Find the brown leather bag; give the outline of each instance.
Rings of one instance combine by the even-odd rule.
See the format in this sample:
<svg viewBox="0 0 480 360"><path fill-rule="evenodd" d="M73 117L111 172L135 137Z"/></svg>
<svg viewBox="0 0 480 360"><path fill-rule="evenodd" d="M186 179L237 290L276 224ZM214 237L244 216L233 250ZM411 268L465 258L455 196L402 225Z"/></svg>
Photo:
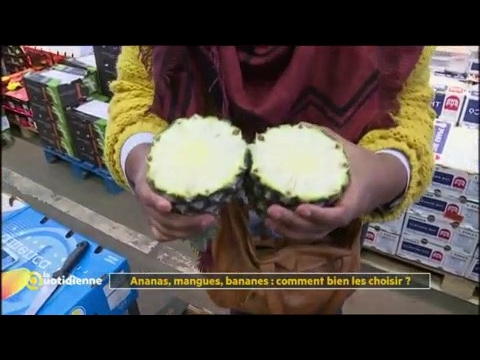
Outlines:
<svg viewBox="0 0 480 360"><path fill-rule="evenodd" d="M320 242L304 244L283 239L261 239L250 235L248 227L248 208L237 201L233 201L223 208L220 214L220 227L212 243L213 265L209 272L233 273L289 272L293 273L310 272L335 273L358 272L360 265L360 240L362 223L357 219L345 228L338 229ZM334 314L340 309L344 302L354 291L348 290L257 290L208 290L210 297L218 306L251 314Z"/></svg>

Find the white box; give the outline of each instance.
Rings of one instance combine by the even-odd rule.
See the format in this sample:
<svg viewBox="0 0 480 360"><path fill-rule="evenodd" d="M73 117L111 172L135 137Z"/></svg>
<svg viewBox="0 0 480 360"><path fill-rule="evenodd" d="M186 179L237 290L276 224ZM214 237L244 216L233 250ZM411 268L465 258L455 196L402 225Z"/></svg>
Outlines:
<svg viewBox="0 0 480 360"><path fill-rule="evenodd" d="M4 131L9 129L10 127L10 125L7 117L6 116L2 116L1 119L1 131Z"/></svg>
<svg viewBox="0 0 480 360"><path fill-rule="evenodd" d="M437 118L442 121L455 125L458 123L465 101L467 93L467 87L465 84L458 81L458 84L454 85L433 84L433 88L436 93L432 102L432 106L436 113Z"/></svg>
<svg viewBox="0 0 480 360"><path fill-rule="evenodd" d="M465 277L476 282L479 282L480 278L480 261L477 257L473 257L469 266L465 274Z"/></svg>
<svg viewBox="0 0 480 360"><path fill-rule="evenodd" d="M401 233L405 216L405 213L404 213L396 219L391 221L379 223L375 223L373 222L369 224L369 226L378 229L376 230L381 229L388 232L399 235Z"/></svg>
<svg viewBox="0 0 480 360"><path fill-rule="evenodd" d="M433 213L426 215L416 213L411 208L407 213L402 231L402 235L419 237L421 239L425 239L441 247L446 247L447 251L450 248L457 252L465 253L468 256L472 256L478 243L478 231L460 226L454 223L450 223L442 217L437 218Z"/></svg>
<svg viewBox="0 0 480 360"><path fill-rule="evenodd" d="M479 71L479 62L478 58L471 58L470 62L469 67L468 73L473 75L474 74L478 75Z"/></svg>
<svg viewBox="0 0 480 360"><path fill-rule="evenodd" d="M480 120L479 99L479 92L477 86L477 89L469 91L466 98L464 107L462 113L460 117L459 125L465 127L474 129L478 129Z"/></svg>
<svg viewBox="0 0 480 360"><path fill-rule="evenodd" d="M385 253L395 255L399 241L400 236L375 227L369 226L369 227L365 236L363 246L369 248L373 248Z"/></svg>
<svg viewBox="0 0 480 360"><path fill-rule="evenodd" d="M399 245L397 249L397 256L413 261L417 261L424 265L435 268L460 276L464 276L468 268L470 256L453 250L449 250L444 247L437 245L420 236L402 234Z"/></svg>
<svg viewBox="0 0 480 360"><path fill-rule="evenodd" d="M26 46L53 53L58 53L62 55L66 55L68 57L79 57L87 55L93 54L93 46L58 46L40 45L36 45L32 46L28 45Z"/></svg>
<svg viewBox="0 0 480 360"><path fill-rule="evenodd" d="M411 207L412 211L427 216L430 214L434 214L438 217L442 216L446 218L446 221L458 221L463 226L478 230L479 224L479 204L477 203L465 201L465 198L442 197L436 194L426 193L415 203Z"/></svg>
<svg viewBox="0 0 480 360"><path fill-rule="evenodd" d="M435 153L436 168L429 188L429 192L445 197L451 197L458 198L462 196L468 201L479 202L478 155L478 131L462 127L454 127L450 124L436 120L434 127L434 132L433 149Z"/></svg>
<svg viewBox="0 0 480 360"><path fill-rule="evenodd" d="M431 68L444 71L456 73L466 73L468 70L471 54L471 49L465 46L438 46L432 55L431 65L430 63Z"/></svg>

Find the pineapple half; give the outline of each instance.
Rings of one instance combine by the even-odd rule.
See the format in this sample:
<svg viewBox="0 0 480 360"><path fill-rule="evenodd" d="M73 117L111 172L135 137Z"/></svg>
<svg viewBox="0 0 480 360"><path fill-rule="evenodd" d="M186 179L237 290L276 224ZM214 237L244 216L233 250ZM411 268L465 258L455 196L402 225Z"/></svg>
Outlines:
<svg viewBox="0 0 480 360"><path fill-rule="evenodd" d="M349 162L341 144L325 133L320 127L306 123L301 123L294 125L282 125L278 127L268 129L265 133L257 135L255 141L248 146L251 160L251 168L246 184L249 203L259 214L264 215L271 204L278 204L291 209L302 203L306 203L322 205L330 205L340 198L348 185L350 180Z"/></svg>
<svg viewBox="0 0 480 360"><path fill-rule="evenodd" d="M155 137L148 158L147 180L151 188L172 203L173 211L180 214L207 213L217 214L223 204L229 201L232 196L236 195L243 185L244 176L247 169L248 151L247 143L243 139L241 131L229 122L212 117L203 117L195 115L190 118L179 119L174 122L164 131Z"/></svg>

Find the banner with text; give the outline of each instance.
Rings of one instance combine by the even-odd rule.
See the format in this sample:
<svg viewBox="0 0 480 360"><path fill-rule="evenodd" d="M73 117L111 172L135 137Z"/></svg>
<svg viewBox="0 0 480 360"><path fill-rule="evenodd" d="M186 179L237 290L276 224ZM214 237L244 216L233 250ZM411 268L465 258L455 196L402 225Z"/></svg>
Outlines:
<svg viewBox="0 0 480 360"><path fill-rule="evenodd" d="M431 273L425 273L204 273L109 273L110 288L115 289L129 288L134 289L205 289L236 289L240 290L255 289L273 290L278 289L303 289L307 290L322 289L394 289L417 290L427 290L431 288Z"/></svg>

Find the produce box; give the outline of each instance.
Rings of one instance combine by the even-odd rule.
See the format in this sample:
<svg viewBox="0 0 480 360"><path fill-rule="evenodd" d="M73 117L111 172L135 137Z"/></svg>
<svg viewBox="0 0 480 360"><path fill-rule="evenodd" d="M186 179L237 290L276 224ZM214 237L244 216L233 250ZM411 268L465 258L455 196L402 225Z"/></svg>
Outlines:
<svg viewBox="0 0 480 360"><path fill-rule="evenodd" d="M454 222L450 221L442 216L436 216L432 213L428 214L415 212L413 208L407 212L402 232L402 236L412 236L428 242L440 247L450 250L465 254L467 256L472 256L478 243L478 231L464 226L460 226Z"/></svg>
<svg viewBox="0 0 480 360"><path fill-rule="evenodd" d="M1 47L1 51L2 55L19 56L25 56L21 46L8 45L4 45Z"/></svg>
<svg viewBox="0 0 480 360"><path fill-rule="evenodd" d="M376 228L380 228L388 232L393 234L397 234L397 235L401 233L405 216L405 212L396 219L391 221L379 223L375 223L373 222L369 224L371 226Z"/></svg>
<svg viewBox="0 0 480 360"><path fill-rule="evenodd" d="M30 117L32 116L31 108L29 102L28 94L25 88L18 88L18 89L4 93L2 101L3 101L3 106L7 109L25 116Z"/></svg>
<svg viewBox="0 0 480 360"><path fill-rule="evenodd" d="M475 129L479 129L480 118L479 101L479 97L478 84L468 92L463 112L462 113L459 124L461 126L470 128Z"/></svg>
<svg viewBox="0 0 480 360"><path fill-rule="evenodd" d="M111 82L117 78L116 64L119 55L121 51L121 45L113 46L102 45L98 46L94 46L94 51L97 67L100 87L101 93L109 97L113 96L112 95L109 86Z"/></svg>
<svg viewBox="0 0 480 360"><path fill-rule="evenodd" d="M458 122L464 106L467 93L467 85L459 81L454 81L452 86L452 82L450 82L450 86L440 82L433 83L432 85L435 92L434 98L432 101L432 106L436 113L437 119L455 126Z"/></svg>
<svg viewBox="0 0 480 360"><path fill-rule="evenodd" d="M75 58L67 58L62 61L62 64L73 67L77 67L82 69L89 70L93 72L96 71L97 67L94 54L89 54L91 55L86 55L81 57Z"/></svg>
<svg viewBox="0 0 480 360"><path fill-rule="evenodd" d="M436 121L435 124L433 147L435 155L436 166L432 182L429 188L429 192L442 197L459 199L462 202L468 201L478 203L479 201L479 180L478 131L462 127L455 127L448 123Z"/></svg>
<svg viewBox="0 0 480 360"><path fill-rule="evenodd" d="M417 234L413 234L403 233L400 239L400 242L397 249L397 256L411 261L418 262L432 268L435 268L448 273L451 273L458 276L462 276L466 273L471 257L462 252L456 251L447 245L441 245L437 242L434 242L429 239Z"/></svg>
<svg viewBox="0 0 480 360"><path fill-rule="evenodd" d="M370 225L365 235L363 246L367 248L373 248L381 252L388 254L395 255L400 239L400 235L389 232L382 229L381 225L373 226Z"/></svg>
<svg viewBox="0 0 480 360"><path fill-rule="evenodd" d="M51 281L51 275L62 266L65 260L72 252L80 241L88 241L89 245L88 250L65 283L59 286L39 311L37 315L124 315L138 296L138 292L130 289L110 289L108 282L108 274L114 272L129 272L129 266L127 260L111 251L102 248L89 239L72 231L31 208L29 208L2 222L2 315L23 315L47 282Z"/></svg>
<svg viewBox="0 0 480 360"><path fill-rule="evenodd" d="M4 114L4 110L2 107L1 122L1 131L2 145L2 149L5 149L9 147L14 144L14 139L10 132L10 123L8 117Z"/></svg>
<svg viewBox="0 0 480 360"><path fill-rule="evenodd" d="M28 59L21 46L5 45L1 47L2 59L5 69L7 74L12 74L26 69L29 67L29 63Z"/></svg>
<svg viewBox="0 0 480 360"><path fill-rule="evenodd" d="M2 191L2 209L1 207L2 215L2 223L17 214L31 207L27 203L16 197L10 194L4 193Z"/></svg>
<svg viewBox="0 0 480 360"><path fill-rule="evenodd" d="M88 55L77 58L67 58L62 61L62 65L63 64L70 67L79 68L85 70L86 70L91 73L95 73L97 76L95 76L96 88L100 89L98 81L97 65L96 64L95 56L93 54L89 55Z"/></svg>
<svg viewBox="0 0 480 360"><path fill-rule="evenodd" d="M438 217L443 217L454 221L462 218L461 225L473 229L478 230L479 226L479 204L475 202L465 201L460 198L457 198L453 196L437 196L433 193L426 192L417 202L412 205L411 209L416 212L426 217L432 215Z"/></svg>
<svg viewBox="0 0 480 360"><path fill-rule="evenodd" d="M72 157L75 157L74 147L72 145L71 135L66 115L64 109L56 105L51 105L45 102L40 102L32 101L30 104L39 135L44 145L55 149Z"/></svg>
<svg viewBox="0 0 480 360"><path fill-rule="evenodd" d="M98 90L96 72L92 69L84 69L58 64L40 72L30 73L24 76L24 82L31 102L46 103L53 105L59 108L65 108L79 105Z"/></svg>
<svg viewBox="0 0 480 360"><path fill-rule="evenodd" d="M105 167L103 160L103 149L104 145L105 129L108 117L108 103L98 99L93 99L83 104L70 110L68 114L70 122L71 131L74 137L77 156L83 160L92 162L98 166Z"/></svg>
<svg viewBox="0 0 480 360"><path fill-rule="evenodd" d="M479 282L480 278L480 270L479 251L477 246L477 249L466 272L465 277L476 282Z"/></svg>

